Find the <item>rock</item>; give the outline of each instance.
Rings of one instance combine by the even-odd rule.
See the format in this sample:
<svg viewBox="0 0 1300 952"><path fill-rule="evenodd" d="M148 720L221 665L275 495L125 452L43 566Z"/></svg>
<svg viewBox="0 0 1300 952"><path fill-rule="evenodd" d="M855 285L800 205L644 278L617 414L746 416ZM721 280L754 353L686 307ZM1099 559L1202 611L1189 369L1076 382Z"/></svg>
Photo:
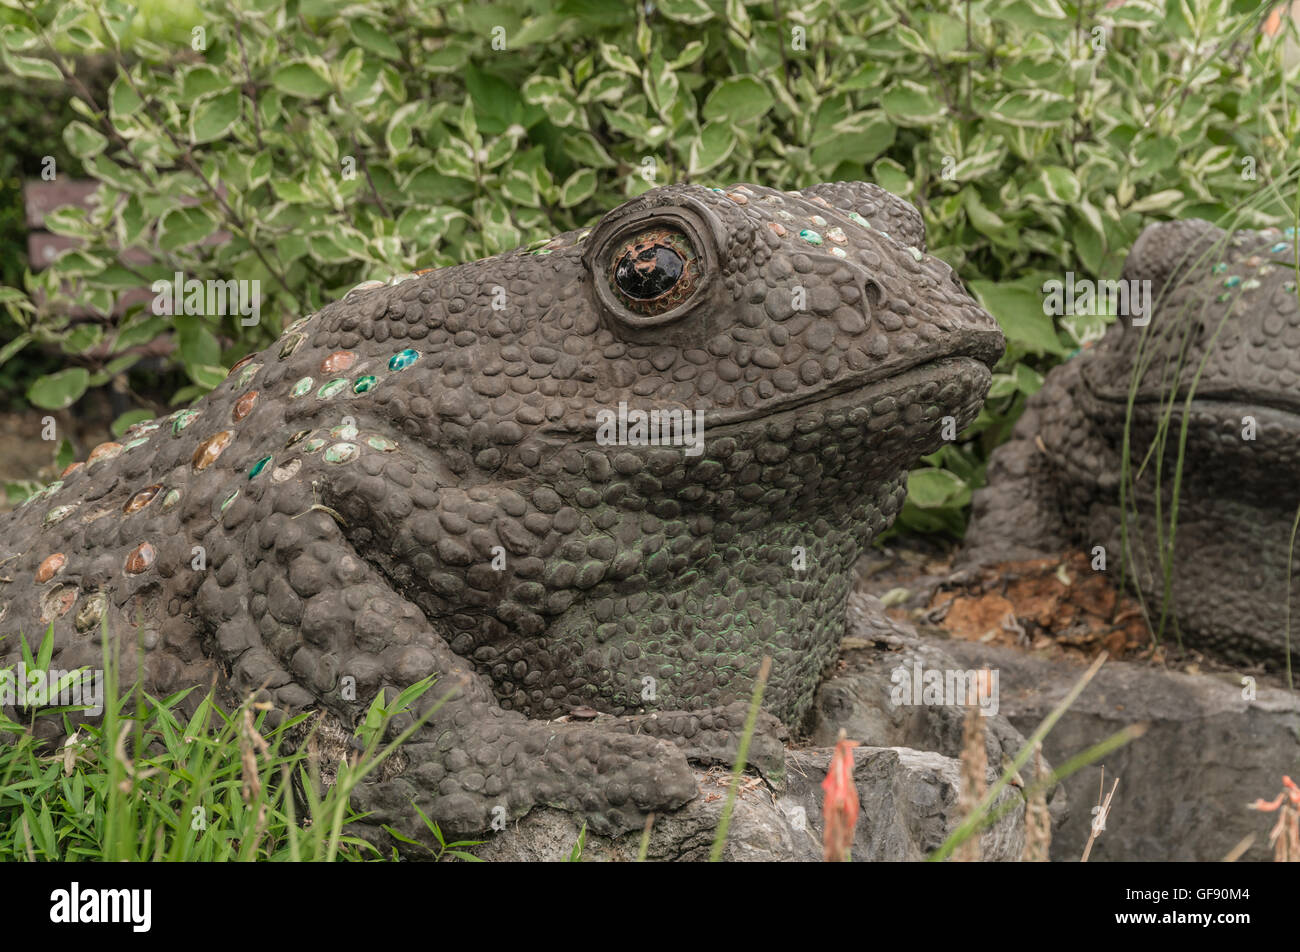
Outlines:
<svg viewBox="0 0 1300 952"><path fill-rule="evenodd" d="M939 847L964 816L959 806L963 725L968 708L957 706L898 706L890 704L890 671L917 660L927 667L955 670L958 663L939 646L922 639L910 626L890 619L877 598L857 592L849 598L848 633L840 670L821 684L811 719L810 748L785 750L784 771L763 770L763 778L782 777L778 782L747 775L734 811L722 858L733 861L820 861L822 857L822 784L840 728L863 745L854 751L854 778L861 804L852 856L857 861L920 861ZM701 794L677 810L656 815L646 856L653 860L702 861L708 858L726 798L729 770L695 771ZM496 861L560 861L568 858L582 827L572 814L552 809L536 810L474 850L478 857ZM1020 789L1008 785L997 804L1008 812L980 835L985 860L1019 860L1025 842L1024 801ZM987 783L992 784L1026 741L1005 718L995 712L986 718ZM587 835L583 856L587 860L630 861L637 857L642 834L638 831L617 836ZM1065 811L1063 792L1058 789L1048 801L1058 824Z"/></svg>
<svg viewBox="0 0 1300 952"><path fill-rule="evenodd" d="M823 782L840 729L863 745L854 750L854 779L861 805L852 854L855 861L921 861L935 851L965 817L959 802L963 729L967 706L892 705L890 672L901 663L955 670L958 663L940 646L921 638L909 625L889 619L879 599L857 592L849 598L848 633L839 670L821 685L810 720L809 748L784 750L783 770L767 763L760 776L745 775L733 814L722 858L731 861L821 861ZM648 860L707 861L726 800L730 770L696 768L694 774L700 794L677 810L655 814L647 851ZM582 830L581 820L565 810L537 808L472 850L480 858L493 861L562 861L568 859ZM1001 792L996 808L1007 811L980 835L984 860L1019 860L1025 844L1025 803L1020 787L1009 786ZM986 717L987 783L993 784L1026 741L999 712ZM634 861L639 853L642 831L602 836L587 831L582 858L594 861ZM1058 788L1048 800L1056 823L1064 816L1064 793ZM779 747L768 759L782 757Z"/></svg>
<svg viewBox="0 0 1300 952"><path fill-rule="evenodd" d="M1262 860L1272 858L1266 837L1276 817L1245 808L1256 798L1271 799L1281 788L1281 776L1300 771L1300 700L1286 691L1259 685L1254 701L1244 698L1241 681L1210 674L1192 675L1129 662L1108 662L1055 726L1043 745L1051 762L1062 763L1128 725L1148 721L1147 733L1063 781L1074 809L1062 828L1053 834L1052 860L1078 861L1087 840L1104 764L1106 789L1119 779L1105 831L1095 841L1089 861L1219 861L1251 833L1255 841L1243 859ZM1031 733L1084 672L1084 666L1067 660L1038 658L1008 647L946 640L941 647L963 664L999 669L1002 713L1023 733Z"/></svg>
<svg viewBox="0 0 1300 952"><path fill-rule="evenodd" d="M967 706L922 704L895 704L892 700L895 670L910 675L915 665L924 671L965 672L972 666L956 662L944 649L945 643L923 639L912 627L887 617L877 598L858 592L849 597L848 642L841 656L841 670L821 684L815 704L811 732L813 744L832 745L842 726L850 739L874 746L900 746L938 752L948 757L960 758ZM994 766L1012 760L1024 746L1024 737L993 707L984 722L988 761ZM1064 800L1055 809L1064 810Z"/></svg>
<svg viewBox="0 0 1300 952"><path fill-rule="evenodd" d="M854 861L919 861L938 848L962 818L958 806L960 762L944 755L901 748L856 748L854 778L861 802L853 855ZM722 859L730 861L820 861L822 857L822 782L831 761L829 747L787 752L785 789L777 792L757 778L747 778L735 807ZM729 773L717 770L695 774L702 794L678 810L656 816L647 853L650 860L707 861L726 798ZM490 861L562 861L569 857L582 827L572 814L552 809L536 810L474 850L475 855ZM1017 860L1024 845L1023 803L1016 790L1007 788L998 803L1012 803L1012 809L980 837L985 859ZM642 834L635 832L616 837L587 835L582 857L587 861L633 861L637 856Z"/></svg>

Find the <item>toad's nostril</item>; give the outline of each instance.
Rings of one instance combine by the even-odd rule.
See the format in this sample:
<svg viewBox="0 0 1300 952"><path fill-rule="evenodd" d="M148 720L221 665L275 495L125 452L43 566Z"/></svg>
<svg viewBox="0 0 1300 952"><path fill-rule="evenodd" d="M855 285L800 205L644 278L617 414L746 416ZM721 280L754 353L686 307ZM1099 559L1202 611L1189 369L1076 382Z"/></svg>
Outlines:
<svg viewBox="0 0 1300 952"><path fill-rule="evenodd" d="M884 299L884 292L880 285L875 281L869 278L865 280L864 287L866 301L871 308L875 309L880 307Z"/></svg>

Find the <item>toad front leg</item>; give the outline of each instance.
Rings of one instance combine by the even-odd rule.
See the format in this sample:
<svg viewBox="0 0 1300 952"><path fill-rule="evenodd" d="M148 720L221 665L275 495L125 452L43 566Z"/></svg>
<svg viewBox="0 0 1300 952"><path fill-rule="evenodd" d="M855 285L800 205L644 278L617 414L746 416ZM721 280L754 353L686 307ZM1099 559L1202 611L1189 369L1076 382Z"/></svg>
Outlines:
<svg viewBox="0 0 1300 952"><path fill-rule="evenodd" d="M449 833L486 831L498 807L512 819L543 803L584 814L594 829L607 831L638 826L644 811L675 808L695 796L695 782L682 751L661 740L582 725L551 724L502 709L482 677L453 652L428 618L353 550L333 516L319 509L285 512L311 498L292 492L298 503L278 507L247 536L252 599L226 602L213 591L200 596L209 610L224 603L238 608L220 623L220 645L232 672L231 687L242 693L266 686L272 700L292 710L319 703L346 723L356 725L377 690L399 691L422 678L434 676L436 686L415 704L420 714L455 687L457 691L403 747L407 764L402 774L361 788L355 795L355 806L373 812L368 822L387 824L414 838L429 836L411 804L417 805ZM357 701L343 699L343 676L355 677Z"/></svg>

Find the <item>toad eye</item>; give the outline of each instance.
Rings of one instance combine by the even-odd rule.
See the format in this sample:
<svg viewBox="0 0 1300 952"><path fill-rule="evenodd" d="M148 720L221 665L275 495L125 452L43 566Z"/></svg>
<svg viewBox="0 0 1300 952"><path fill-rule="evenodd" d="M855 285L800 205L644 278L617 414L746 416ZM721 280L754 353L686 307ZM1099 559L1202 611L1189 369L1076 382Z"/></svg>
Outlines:
<svg viewBox="0 0 1300 952"><path fill-rule="evenodd" d="M687 236L676 229L661 227L630 235L611 256L609 272L610 287L621 304L632 312L647 315L658 315L671 310L689 298L698 285L700 274L699 257Z"/></svg>

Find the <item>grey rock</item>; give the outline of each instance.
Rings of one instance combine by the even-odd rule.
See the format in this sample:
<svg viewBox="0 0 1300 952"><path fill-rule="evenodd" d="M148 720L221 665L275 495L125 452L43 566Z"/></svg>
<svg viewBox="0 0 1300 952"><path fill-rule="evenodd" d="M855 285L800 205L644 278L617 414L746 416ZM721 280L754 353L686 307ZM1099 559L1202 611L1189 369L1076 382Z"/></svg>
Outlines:
<svg viewBox="0 0 1300 952"><path fill-rule="evenodd" d="M1240 680L1205 674L1193 675L1127 662L1108 662L1055 726L1044 742L1045 756L1058 765L1134 722L1150 723L1146 734L1063 781L1073 809L1061 829L1053 835L1052 860L1078 861L1087 840L1105 766L1106 788L1119 779L1105 831L1096 839L1090 861L1219 861L1247 836L1254 834L1254 843L1242 859L1263 860L1271 857L1266 835L1276 817L1245 808L1257 798L1271 799L1281 788L1281 776L1300 771L1300 700L1283 690L1258 685L1255 700L1246 700ZM995 666L1000 672L1001 708L1013 726L1029 734L1070 689L1086 669L1075 662L1038 658L1010 648L953 640L942 646L962 664Z"/></svg>
<svg viewBox="0 0 1300 952"><path fill-rule="evenodd" d="M920 861L938 848L962 819L958 804L961 765L957 760L935 753L899 748L856 748L854 778L861 804L852 856L855 861ZM832 751L826 747L788 752L785 787L779 791L765 784L751 784L738 796L722 858L728 861L820 861L822 857L822 779L828 770ZM725 802L729 773L695 772L701 795L677 811L656 815L647 852L649 861L707 861ZM476 856L489 861L561 861L569 858L582 826L572 813L544 808L535 811L473 850ZM980 836L985 860L1018 860L1024 844L1024 805L1014 788L1002 792L997 806L1009 805L1008 812ZM637 856L642 834L635 832L614 836L587 834L583 854L584 861L633 861Z"/></svg>

